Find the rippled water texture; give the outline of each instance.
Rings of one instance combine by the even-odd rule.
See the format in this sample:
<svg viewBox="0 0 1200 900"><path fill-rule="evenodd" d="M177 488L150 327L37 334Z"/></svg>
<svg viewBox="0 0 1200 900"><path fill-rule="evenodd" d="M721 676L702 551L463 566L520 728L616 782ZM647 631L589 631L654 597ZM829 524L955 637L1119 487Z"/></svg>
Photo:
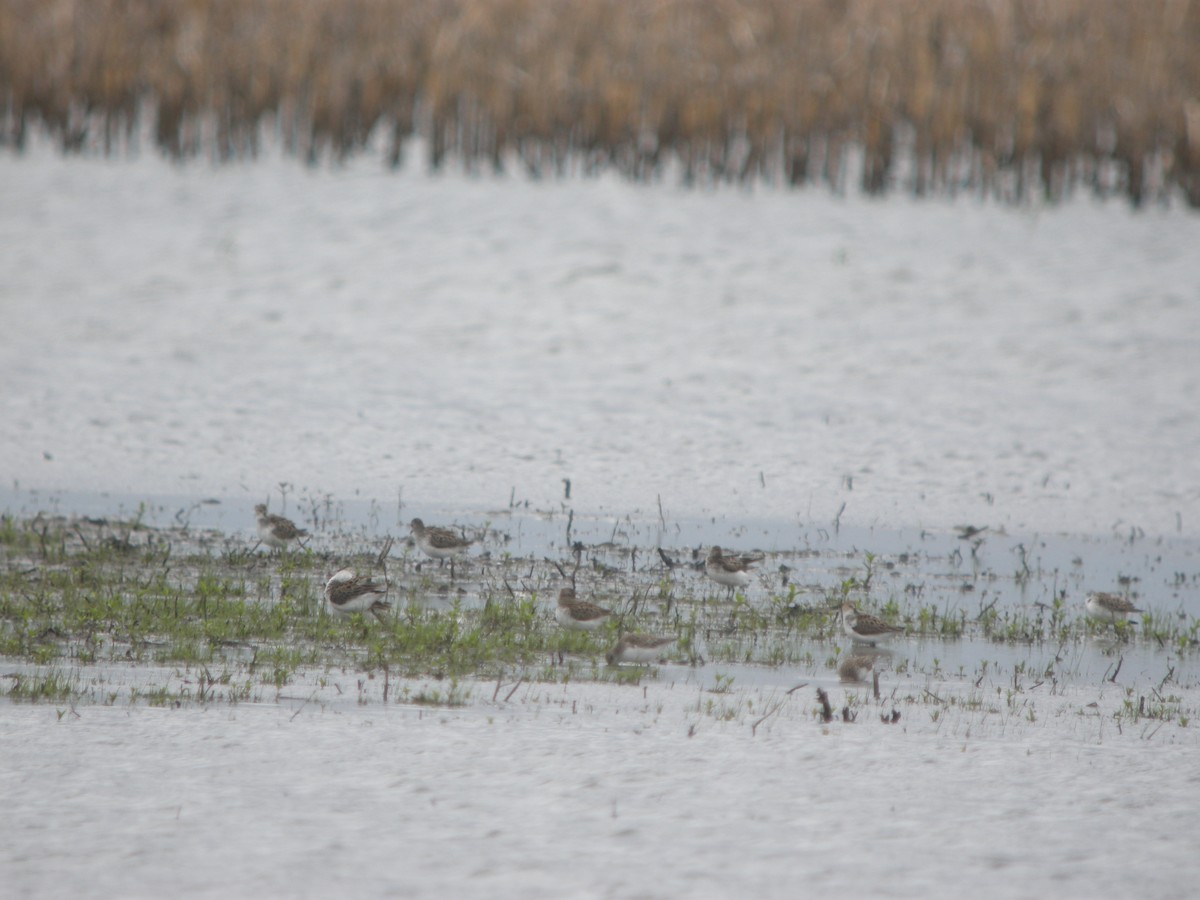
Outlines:
<svg viewBox="0 0 1200 900"><path fill-rule="evenodd" d="M0 331L0 475L29 488L228 496L258 503L278 481L337 496L487 506L525 499L540 507L560 501L568 477L577 510L674 512L831 522L844 502L843 523L944 527L962 522L1093 533L1138 526L1152 533L1194 533L1200 486L1200 216L1085 201L1035 211L962 202L838 199L819 191L689 191L603 179L550 182L386 172L371 158L331 171L279 160L221 167L68 159L37 149L24 158L0 155L0 305L10 326Z"/></svg>
<svg viewBox="0 0 1200 900"><path fill-rule="evenodd" d="M327 896L350 888L357 896L588 897L792 897L811 891L853 896L1108 897L1188 897L1199 872L1191 830L1198 793L1193 729L1140 727L1122 734L1092 710L1054 712L1056 699L1042 694L1000 717L949 710L937 725L922 718L883 726L868 709L856 725L818 726L799 696L752 732L746 722L721 722L699 711L705 701L743 702L667 682L642 690L592 685L526 686L508 704L486 700L465 711L288 704L188 711L87 707L58 721L52 708L5 709L0 770L10 832L0 856L9 891L50 896L274 895Z"/></svg>
<svg viewBox="0 0 1200 900"><path fill-rule="evenodd" d="M222 166L69 159L39 148L22 158L0 154L0 503L31 514L57 496L63 510L117 516L122 505L169 495L180 508L208 496L225 502L192 510L230 531L246 531L254 502L330 495L349 520L397 531L412 508L461 509L472 522L516 500L512 553L534 559L558 551L569 504L579 539L600 543L622 523L651 561L659 537L676 549L720 540L808 554L794 564L814 599L863 566L864 554L909 551L948 608L983 606L960 585L974 564L1000 573L985 589L1013 604L1041 602L1130 579L1152 610L1181 616L1195 590L1200 490L1200 215L1079 200L1048 210L759 190L688 191L602 179L547 182L384 171L375 159L328 171L277 160ZM280 695L256 682L253 703L210 702L168 710L126 701L138 679L194 684L196 671L118 665L72 671L95 700L71 708L0 704L0 896L801 897L1190 896L1200 876L1193 828L1200 797L1195 716L1200 700L1191 653L1143 640L1127 652L1085 635L1086 647L1017 646L1002 667L999 650L929 637L900 641L879 702L865 701L855 723L817 721L813 687L823 683L837 709L868 689L840 684L825 661L837 648L816 644L808 667L666 667L635 685L519 682L511 695L469 680L463 707L433 708L382 699L379 681L352 667L300 672ZM948 527L990 526L976 560ZM906 591L899 573L887 573L883 593ZM897 725L878 721L896 702L904 711Z"/></svg>

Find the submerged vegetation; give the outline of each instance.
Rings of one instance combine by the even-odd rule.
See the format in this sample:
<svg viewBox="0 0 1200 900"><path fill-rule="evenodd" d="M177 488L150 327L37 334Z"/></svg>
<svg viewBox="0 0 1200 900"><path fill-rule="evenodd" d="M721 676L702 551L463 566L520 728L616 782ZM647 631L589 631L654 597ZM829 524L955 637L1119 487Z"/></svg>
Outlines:
<svg viewBox="0 0 1200 900"><path fill-rule="evenodd" d="M183 702L239 702L281 695L291 684L357 676L361 702L368 683L382 684L382 698L419 705L462 705L478 685L495 680L497 695L507 683L600 680L635 686L652 668L605 666L604 655L619 633L638 630L677 638L666 654L676 665L714 664L713 694L727 694L734 680L723 665L786 667L867 683L882 670L901 677L956 678L980 683L1000 670L986 659L976 672L944 662L939 646L967 637L988 645L1041 646L1053 661L1033 669L1019 661L1006 685L1018 694L1026 684L1059 684L1083 642L1100 641L1114 660L1104 678L1115 682L1127 648L1189 656L1200 646L1200 618L1147 611L1140 623L1096 624L1071 611L1058 590L1048 601L1013 606L982 597L974 614L958 598L962 576L954 575L950 592L922 581L916 555L835 557L821 563L840 578L829 587L792 581L795 567L778 562L779 575L764 574L751 592L729 595L703 576L703 550L660 550L637 570L635 547L573 545L566 561L483 552L458 563L467 576L456 581L408 546L348 535L327 544L274 554L255 552L252 544L214 532L146 527L137 516L124 521L39 516L22 520L0 515L0 657L22 664L0 681L0 693L16 699L64 703L78 697L168 705ZM327 610L322 593L326 578L342 566L373 573L388 583L393 609L381 618L335 616ZM896 641L926 645L916 659L884 650L865 651L844 636L838 611L845 602L869 610L901 629ZM613 621L597 631L567 631L554 622L555 595L565 579L614 611ZM103 682L81 683L80 671L115 667L167 671L168 675L120 692ZM884 577L907 582L902 589L880 587ZM773 553L766 560L795 562L795 554ZM740 701L712 706L737 715ZM819 560L807 551L804 562L814 572ZM1027 590L1032 571L1012 584ZM428 684L399 683L405 679L430 679Z"/></svg>
<svg viewBox="0 0 1200 900"><path fill-rule="evenodd" d="M468 168L519 165L536 176L612 169L641 180L677 169L688 182L824 183L840 190L856 179L866 191L969 192L1018 201L1040 195L1057 200L1078 186L1142 201L1180 193L1195 207L1200 196L1200 6L1187 2L1099 0L747 0L737 3L589 0L568 5L512 0L348 0L335 4L286 0L203 0L170 4L146 0L0 0L0 140L21 147L35 128L44 127L69 151L119 152L145 125L162 151L177 160L202 154L225 160L255 154L266 135L308 161L348 156L382 136L389 161L399 163L408 137L421 135L434 167L455 156Z"/></svg>

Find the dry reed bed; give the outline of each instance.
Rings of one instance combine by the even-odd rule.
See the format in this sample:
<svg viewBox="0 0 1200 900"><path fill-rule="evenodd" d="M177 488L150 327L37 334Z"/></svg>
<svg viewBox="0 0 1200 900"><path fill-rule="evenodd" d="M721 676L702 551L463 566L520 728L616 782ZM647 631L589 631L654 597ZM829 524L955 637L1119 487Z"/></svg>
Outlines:
<svg viewBox="0 0 1200 900"><path fill-rule="evenodd" d="M688 181L822 181L842 190L854 176L871 193L899 186L919 193L968 190L1019 201L1040 193L1057 199L1080 183L1098 191L1123 193L1137 203L1181 189L1191 205L1200 207L1200 1L1178 0L582 0L571 4L534 0L0 0L0 140L21 146L32 127L46 127L66 149L121 150L148 118L160 149L177 159L205 153L224 158L254 153L263 134L277 134L288 150L311 160L356 152L376 129L386 129L392 163L414 131L423 135L434 166L453 155L471 167L518 161L536 175L614 167L634 179L655 177L674 164Z"/></svg>

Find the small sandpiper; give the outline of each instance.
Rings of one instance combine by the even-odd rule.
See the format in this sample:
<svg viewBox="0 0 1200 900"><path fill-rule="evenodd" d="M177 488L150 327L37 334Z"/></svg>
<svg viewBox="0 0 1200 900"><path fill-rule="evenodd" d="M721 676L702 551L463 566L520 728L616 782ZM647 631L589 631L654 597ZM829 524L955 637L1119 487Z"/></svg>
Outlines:
<svg viewBox="0 0 1200 900"><path fill-rule="evenodd" d="M874 646L877 642L887 640L904 630L902 627L892 625L877 616L859 612L850 601L845 601L841 608L843 630L852 640Z"/></svg>
<svg viewBox="0 0 1200 900"><path fill-rule="evenodd" d="M719 546L713 546L706 557L705 572L713 581L729 589L731 594L737 588L746 587L752 580L751 567L763 559L762 555L756 554L739 555L735 554L725 555Z"/></svg>
<svg viewBox="0 0 1200 900"><path fill-rule="evenodd" d="M410 523L411 531L418 546L424 554L439 561L439 566L444 565L445 560L449 559L451 566L451 579L455 577L454 558L468 549L474 542L470 539L465 538L448 529L439 527L427 527L420 518L415 518Z"/></svg>
<svg viewBox="0 0 1200 900"><path fill-rule="evenodd" d="M877 657L870 654L857 654L848 656L839 663L837 671L841 681L848 683L862 683L867 681L867 677L874 667Z"/></svg>
<svg viewBox="0 0 1200 900"><path fill-rule="evenodd" d="M556 618L561 627L573 630L596 630L612 615L611 611L589 602L577 599L574 588L566 587L560 590L557 601Z"/></svg>
<svg viewBox="0 0 1200 900"><path fill-rule="evenodd" d="M387 586L376 584L369 576L359 576L349 569L341 569L330 577L325 587L325 597L330 611L339 615L350 615L356 612L370 613L383 623L383 613L390 609L391 605L380 598L387 594Z"/></svg>
<svg viewBox="0 0 1200 900"><path fill-rule="evenodd" d="M1089 615L1094 619L1112 624L1125 623L1130 615L1142 613L1141 609L1134 607L1130 600L1125 597L1116 594L1105 592L1092 592L1087 595L1086 606Z"/></svg>
<svg viewBox="0 0 1200 900"><path fill-rule="evenodd" d="M260 541L278 550L284 550L292 541L297 541L308 534L306 530L297 528L291 520L282 516L267 513L267 508L265 504L256 504L255 510Z"/></svg>
<svg viewBox="0 0 1200 900"><path fill-rule="evenodd" d="M673 637L663 637L640 633L628 633L621 636L616 645L606 653L606 660L609 665L618 665L624 662L646 664L658 661L663 655L668 647L675 643L677 639Z"/></svg>

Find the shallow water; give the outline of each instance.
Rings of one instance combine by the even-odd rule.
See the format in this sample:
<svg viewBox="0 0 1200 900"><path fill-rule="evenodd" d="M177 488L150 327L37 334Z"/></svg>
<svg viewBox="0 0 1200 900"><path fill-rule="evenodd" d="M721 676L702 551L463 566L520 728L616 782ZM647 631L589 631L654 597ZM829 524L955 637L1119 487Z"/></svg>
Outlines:
<svg viewBox="0 0 1200 900"><path fill-rule="evenodd" d="M798 885L843 893L897 896L1187 896L1200 870L1189 831L1200 792L1194 728L1118 732L1091 709L1076 713L1065 698L1039 697L1039 719L950 711L932 724L927 710L905 708L899 725L882 725L868 708L855 724L820 725L811 718L809 694L797 695L752 731L750 718L722 722L697 710L707 697L687 685L654 683L649 690L580 684L527 686L508 704L482 699L462 710L294 701L194 711L88 706L60 718L47 707L6 707L0 738L7 835L0 862L13 895L134 896L275 893L318 897L351 886L358 895L445 896L794 896Z"/></svg>
<svg viewBox="0 0 1200 900"><path fill-rule="evenodd" d="M0 154L0 310L21 328L0 329L0 511L126 517L139 511L153 524L213 527L248 537L256 501L314 524L316 548L331 551L402 535L412 515L489 529L493 554L563 557L568 527L607 565L644 572L659 545L682 559L711 543L772 551L812 603L878 556L875 600L917 595L944 610L1031 609L1064 591L1076 611L1084 593L1123 582L1156 613L1198 615L1200 393L1200 216L1084 202L1037 210L765 191L688 192L602 180L547 183L382 172L367 158L332 172L276 161L216 168L71 159L38 148L24 158ZM307 895L500 896L795 896L798 886L855 896L1189 896L1200 872L1190 833L1199 796L1196 660L1141 641L1119 645L1095 635L1065 647L900 638L881 675L884 703L866 705L853 725L813 718L818 684L838 708L870 689L838 684L816 643L812 664L663 666L636 686L525 683L508 703L472 682L466 706L446 709L383 701L380 685L356 671L306 672L280 695L261 687L254 702L161 709L126 702L139 680L186 682L195 672L127 667L79 671L97 694L73 709L0 704L1 883L15 896ZM1178 717L1133 721L1117 713L1156 691L1176 698ZM751 587L751 603L784 588L776 568ZM952 528L989 526L975 552ZM672 574L685 587L703 581L687 567ZM878 722L895 704L900 724Z"/></svg>
<svg viewBox="0 0 1200 900"><path fill-rule="evenodd" d="M368 155L338 170L306 169L289 161L211 167L66 158L42 147L22 157L0 153L0 304L17 327L0 333L0 453L5 481L26 488L108 492L119 497L220 496L253 506L284 481L300 496L498 509L512 500L557 508L571 479L570 505L582 512L728 516L868 526L945 528L964 523L1038 531L1196 533L1200 442L1200 263L1200 215L1080 201L1055 208L1017 209L976 204L832 197L821 191L687 191L601 179L546 183L387 171Z"/></svg>
<svg viewBox="0 0 1200 900"><path fill-rule="evenodd" d="M514 671L502 683L374 678L349 663L303 671L281 689L256 681L249 700L233 702L219 683L206 702L166 709L146 705L156 688L195 698L199 667L64 663L84 696L44 707L0 703L0 786L7 826L0 871L14 895L140 896L276 894L322 896L351 887L356 894L419 896L795 896L796 884L853 895L940 896L1187 896L1200 870L1188 832L1200 791L1196 767L1200 682L1196 654L1096 632L1059 644L900 636L880 655L880 701L871 700L871 685L843 685L826 662L846 641L795 636L798 661L773 667L724 662L656 666L627 686L590 682L585 659L558 683L520 681ZM922 602L941 597L971 609L987 601L960 586L976 578L1013 610L1064 585L1076 596L1083 578L1074 565L1059 579L1031 541L1033 573L1024 589L990 571L1011 555L1010 536L991 535L963 561L953 535L846 531L802 552L772 553L770 560L790 559L807 603L863 564L858 540L879 548L877 602L897 591L891 579L924 583ZM1143 584L1196 559L1191 541L1047 540L1047 556L1110 560ZM618 522L618 544L602 548L612 526L595 520L576 523L598 558L625 565L650 526ZM547 516L513 515L504 524L519 536L523 560L553 549ZM686 563L674 570L624 574L626 580L669 578L682 596L714 593ZM399 547L390 567L397 600L414 584L413 561ZM765 573L746 591L750 603L764 603L782 575ZM420 693L457 694L461 707L416 705ZM816 717L818 686L829 693L836 720L825 725ZM0 677L45 673L46 666L0 662ZM467 586L492 562L478 555L462 563ZM709 535L715 523L681 523L677 535ZM1175 588L1180 606L1195 600L1195 576ZM1165 717L1133 715L1142 702L1171 709ZM840 721L842 706L855 710L855 722Z"/></svg>

